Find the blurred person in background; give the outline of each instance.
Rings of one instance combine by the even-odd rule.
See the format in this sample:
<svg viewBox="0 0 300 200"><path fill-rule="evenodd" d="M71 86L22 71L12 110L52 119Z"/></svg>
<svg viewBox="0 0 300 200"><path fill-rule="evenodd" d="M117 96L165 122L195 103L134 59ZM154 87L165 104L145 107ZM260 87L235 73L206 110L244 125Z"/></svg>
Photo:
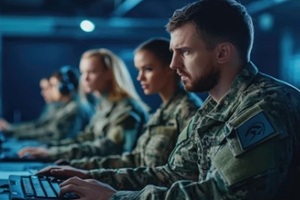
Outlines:
<svg viewBox="0 0 300 200"><path fill-rule="evenodd" d="M129 73L123 60L111 51L107 49L95 49L84 52L80 61L81 78L82 86L87 93L88 90L98 97L98 103L95 114L90 123L80 135L73 140L64 140L48 149L43 147L30 147L23 149L18 153L20 157L28 155L33 158L49 158L53 160L61 159L73 159L97 155L102 156L118 154L131 151L134 147L137 139L142 132L144 125L148 119L147 108L141 100L136 91Z"/></svg>
<svg viewBox="0 0 300 200"><path fill-rule="evenodd" d="M0 119L0 130L5 132L7 130L13 130L11 129L17 130L15 129L24 130L29 129L37 127L47 121L48 118L51 118L51 115L53 115L55 111L55 103L53 102L50 87L49 79L47 78L41 78L39 84L41 91L41 96L42 96L45 103L45 104L40 115L37 119L31 121L12 124L8 122L4 119Z"/></svg>
<svg viewBox="0 0 300 200"><path fill-rule="evenodd" d="M152 38L139 45L134 52L134 62L135 66L138 71L138 75L137 79L140 83L145 94L147 95L158 94L162 101L161 105L151 117L145 128L145 130L138 140L136 148L130 153L125 153L121 155L116 155L104 157L98 156L84 158L70 161L70 166L87 169L101 168L111 168L132 167L147 166L152 167L165 164L170 153L173 149L176 143L179 134L187 124L190 119L195 113L200 106L202 102L196 95L186 92L182 87L179 76L169 66L172 58L172 54L169 49L169 40L164 38Z"/></svg>
<svg viewBox="0 0 300 200"><path fill-rule="evenodd" d="M46 86L42 92L42 94L49 106L47 106L46 113L42 115L42 121L38 121L38 123L30 124L10 125L6 123L6 127L2 127L4 132L9 135L21 139L33 139L45 143L66 138L73 138L89 121L86 111L78 100L78 89L79 73L76 68L69 66L64 66L62 67L51 75L48 82L42 81L40 85Z"/></svg>

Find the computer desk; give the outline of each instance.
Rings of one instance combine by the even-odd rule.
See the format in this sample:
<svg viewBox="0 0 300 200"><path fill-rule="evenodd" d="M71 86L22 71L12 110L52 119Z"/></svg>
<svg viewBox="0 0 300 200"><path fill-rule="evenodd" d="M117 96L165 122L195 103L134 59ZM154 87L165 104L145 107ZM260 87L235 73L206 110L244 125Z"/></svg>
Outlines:
<svg viewBox="0 0 300 200"><path fill-rule="evenodd" d="M42 146L39 142L32 140L16 140L15 138L9 137L4 140L2 136L2 142L0 146L0 196L0 200L9 200L9 195L8 188L2 188L1 186L8 186L8 179L9 175L30 175L34 174L39 170L45 167L50 165L54 165L54 163L49 161L41 160L43 161L35 160L28 160L18 159L17 152L21 149L28 146ZM14 159L5 159L4 155L15 155Z"/></svg>
<svg viewBox="0 0 300 200"><path fill-rule="evenodd" d="M0 199L3 200L9 200L9 195L8 188L0 188ZM8 180L6 179L0 179L0 186L5 185L9 184L8 183Z"/></svg>

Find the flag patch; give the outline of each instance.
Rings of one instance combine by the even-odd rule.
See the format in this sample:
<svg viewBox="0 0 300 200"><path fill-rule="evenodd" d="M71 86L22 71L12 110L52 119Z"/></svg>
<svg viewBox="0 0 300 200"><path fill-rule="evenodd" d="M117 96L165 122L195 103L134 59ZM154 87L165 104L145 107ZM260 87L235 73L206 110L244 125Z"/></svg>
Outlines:
<svg viewBox="0 0 300 200"><path fill-rule="evenodd" d="M238 127L236 128L236 132L240 143L243 150L244 150L261 142L268 138L275 136L277 133L272 125L263 112L260 112L242 124Z"/></svg>

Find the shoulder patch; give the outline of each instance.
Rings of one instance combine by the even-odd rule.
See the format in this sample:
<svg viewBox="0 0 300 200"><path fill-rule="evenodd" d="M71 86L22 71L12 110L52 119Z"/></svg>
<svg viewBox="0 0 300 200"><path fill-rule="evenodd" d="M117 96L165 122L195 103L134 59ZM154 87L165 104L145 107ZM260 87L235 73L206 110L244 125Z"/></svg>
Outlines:
<svg viewBox="0 0 300 200"><path fill-rule="evenodd" d="M238 127L236 129L236 133L238 137L238 139L243 150L245 150L262 142L271 137L278 135L278 134L275 129L272 125L270 121L263 112L259 112L259 113L255 115L242 124Z"/></svg>

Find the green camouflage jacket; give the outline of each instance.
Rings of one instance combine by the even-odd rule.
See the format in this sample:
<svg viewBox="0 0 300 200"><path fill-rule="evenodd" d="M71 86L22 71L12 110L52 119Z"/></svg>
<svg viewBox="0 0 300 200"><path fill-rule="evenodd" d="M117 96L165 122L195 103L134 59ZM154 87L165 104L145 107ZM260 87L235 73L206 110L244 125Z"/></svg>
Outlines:
<svg viewBox="0 0 300 200"><path fill-rule="evenodd" d="M167 163L168 156L173 149L176 143L179 134L187 124L190 119L196 112L202 102L196 95L189 94L179 87L178 90L170 100L166 104L161 106L152 116L147 125L145 131L138 140L136 148L130 153L125 153L121 155L116 155L104 157L96 156L89 158L88 157L81 159L71 160L70 164L75 167L89 169L93 169L102 167L105 168L112 168L131 167L148 166L150 167L159 166Z"/></svg>
<svg viewBox="0 0 300 200"><path fill-rule="evenodd" d="M146 122L148 118L147 113L137 101L129 98L124 99L118 102L112 102L103 97L100 101L95 115L88 126L83 133L82 133L74 140L64 141L58 146L52 146L48 151L50 158L54 160L62 158L63 159L76 159L86 156L90 156L99 155L103 156L113 154L121 154L122 152L131 151L136 143L137 138L141 134L143 126Z"/></svg>
<svg viewBox="0 0 300 200"><path fill-rule="evenodd" d="M20 126L20 127L17 126L10 130L15 137L19 139L33 139L38 140L42 142L47 143L50 141L64 139L64 138L73 137L81 130L83 125L82 112L80 105L75 100L67 103L56 103L55 107L50 111L49 116L45 120L41 122L36 126L28 126L24 125L24 127Z"/></svg>
<svg viewBox="0 0 300 200"><path fill-rule="evenodd" d="M111 199L229 199L293 199L291 193L297 198L297 188L299 184L299 170L300 98L299 90L283 82L258 72L256 67L250 62L235 79L229 92L217 104L211 97L207 99L189 124L179 136L177 144L170 156L166 165L154 168L126 168L114 170L110 169L91 170L89 174L96 179L107 183L119 190Z"/></svg>
<svg viewBox="0 0 300 200"><path fill-rule="evenodd" d="M56 103L49 103L45 105L41 114L37 119L30 121L17 123L15 124L11 124L8 129L7 132L12 132L10 133L22 131L28 129L34 129L44 125L44 124L48 122L48 120L52 118L59 107Z"/></svg>

